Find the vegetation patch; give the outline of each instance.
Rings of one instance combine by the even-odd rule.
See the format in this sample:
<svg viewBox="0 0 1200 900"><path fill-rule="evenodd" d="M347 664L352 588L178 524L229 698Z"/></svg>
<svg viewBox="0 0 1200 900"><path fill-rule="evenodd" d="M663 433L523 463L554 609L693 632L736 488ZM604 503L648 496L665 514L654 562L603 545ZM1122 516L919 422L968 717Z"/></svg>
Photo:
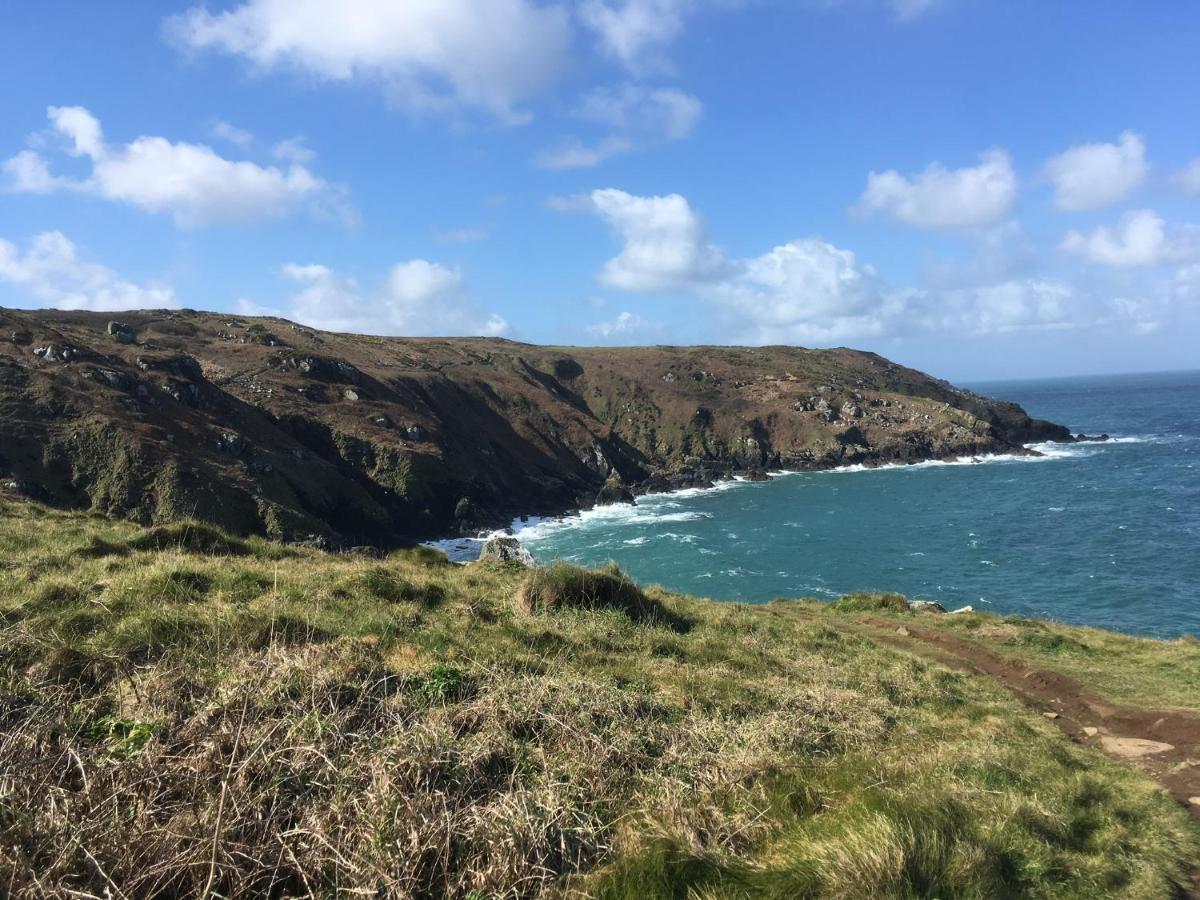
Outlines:
<svg viewBox="0 0 1200 900"><path fill-rule="evenodd" d="M572 610L616 610L635 622L682 625L680 621L666 610L660 602L651 598L614 564L603 570L589 570L563 563L533 570L522 583L516 593L515 602L522 611L529 614L551 613Z"/></svg>
<svg viewBox="0 0 1200 900"><path fill-rule="evenodd" d="M908 612L910 608L907 600L903 595L888 593L856 593L843 596L833 603L834 608L842 612Z"/></svg>

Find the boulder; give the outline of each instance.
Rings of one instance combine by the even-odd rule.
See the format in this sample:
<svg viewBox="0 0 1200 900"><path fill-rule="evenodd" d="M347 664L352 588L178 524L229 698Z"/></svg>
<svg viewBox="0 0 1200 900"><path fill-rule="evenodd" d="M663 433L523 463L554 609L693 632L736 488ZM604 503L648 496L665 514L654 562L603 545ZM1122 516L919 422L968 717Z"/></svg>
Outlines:
<svg viewBox="0 0 1200 900"><path fill-rule="evenodd" d="M132 328L126 324L115 321L110 321L107 325L107 334L120 343L127 344L133 343L135 339L135 335Z"/></svg>
<svg viewBox="0 0 1200 900"><path fill-rule="evenodd" d="M621 503L635 503L633 492L623 483L619 477L610 477L597 494L595 500L595 505L600 506Z"/></svg>
<svg viewBox="0 0 1200 900"><path fill-rule="evenodd" d="M964 614L976 612L975 611L972 605L967 605L953 611L949 614Z"/></svg>
<svg viewBox="0 0 1200 900"><path fill-rule="evenodd" d="M922 600L913 600L908 602L910 608L913 612L932 613L946 613L946 609L940 604L934 601Z"/></svg>
<svg viewBox="0 0 1200 900"><path fill-rule="evenodd" d="M527 549L522 546L517 538L503 535L496 535L487 540L481 551L480 561L488 560L517 563L527 568L536 568L536 563Z"/></svg>

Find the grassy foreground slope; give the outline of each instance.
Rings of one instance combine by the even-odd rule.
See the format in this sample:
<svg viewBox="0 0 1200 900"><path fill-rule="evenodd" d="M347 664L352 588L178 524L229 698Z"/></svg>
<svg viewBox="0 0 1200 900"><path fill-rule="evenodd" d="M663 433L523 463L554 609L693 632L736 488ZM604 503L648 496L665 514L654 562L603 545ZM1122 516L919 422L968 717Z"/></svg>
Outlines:
<svg viewBox="0 0 1200 900"><path fill-rule="evenodd" d="M0 891L14 896L158 896L669 897L1173 897L1185 890L1200 842L1196 822L1143 775L1065 738L1053 724L989 681L913 655L873 636L860 614L799 600L747 608L636 588L617 572L451 565L430 550L400 551L381 559L290 548L188 524L152 529L0 499ZM1133 689L1142 700L1172 703L1169 670L1153 665L1161 652L1194 667L1200 651L1189 643L1140 641L1115 663L1143 673Z"/></svg>

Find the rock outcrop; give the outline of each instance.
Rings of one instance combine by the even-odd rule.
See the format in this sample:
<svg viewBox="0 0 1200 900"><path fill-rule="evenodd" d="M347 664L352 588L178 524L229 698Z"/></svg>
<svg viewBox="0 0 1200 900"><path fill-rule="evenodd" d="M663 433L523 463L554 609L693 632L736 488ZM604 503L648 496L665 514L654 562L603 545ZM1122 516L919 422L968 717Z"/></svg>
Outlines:
<svg viewBox="0 0 1200 900"><path fill-rule="evenodd" d="M517 538L509 536L499 535L490 538L484 543L479 557L480 561L515 562L527 568L536 568L536 563L529 551L521 545Z"/></svg>
<svg viewBox="0 0 1200 900"><path fill-rule="evenodd" d="M867 352L776 347L552 348L495 339L406 339L323 333L290 322L188 311L122 312L118 321L99 313L0 310L0 480L51 503L157 523L193 515L238 533L263 533L285 540L320 540L334 546L392 546L434 536L505 525L519 514L553 514L654 490L706 485L732 475L759 477L766 472L1018 452L1025 443L1074 439L1064 427L1030 418L1020 407L975 395Z"/></svg>

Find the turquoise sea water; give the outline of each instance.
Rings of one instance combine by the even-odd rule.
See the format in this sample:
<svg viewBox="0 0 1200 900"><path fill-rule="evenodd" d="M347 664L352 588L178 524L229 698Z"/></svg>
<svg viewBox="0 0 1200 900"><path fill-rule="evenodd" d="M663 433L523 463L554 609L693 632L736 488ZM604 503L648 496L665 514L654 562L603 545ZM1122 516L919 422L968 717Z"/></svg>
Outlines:
<svg viewBox="0 0 1200 900"><path fill-rule="evenodd" d="M779 476L766 483L731 482L711 490L642 497L635 506L606 507L565 519L517 524L518 535L539 561L566 560L591 565L614 560L640 581L717 599L763 602L780 596L831 598L857 590L888 590L942 602L1155 635L1200 634L1200 376L1200 372L977 384L969 386L986 395L1018 402L1033 414L1090 434L1108 433L1117 439L1108 443L1038 446L1048 455L1036 460L1018 458Z"/></svg>

